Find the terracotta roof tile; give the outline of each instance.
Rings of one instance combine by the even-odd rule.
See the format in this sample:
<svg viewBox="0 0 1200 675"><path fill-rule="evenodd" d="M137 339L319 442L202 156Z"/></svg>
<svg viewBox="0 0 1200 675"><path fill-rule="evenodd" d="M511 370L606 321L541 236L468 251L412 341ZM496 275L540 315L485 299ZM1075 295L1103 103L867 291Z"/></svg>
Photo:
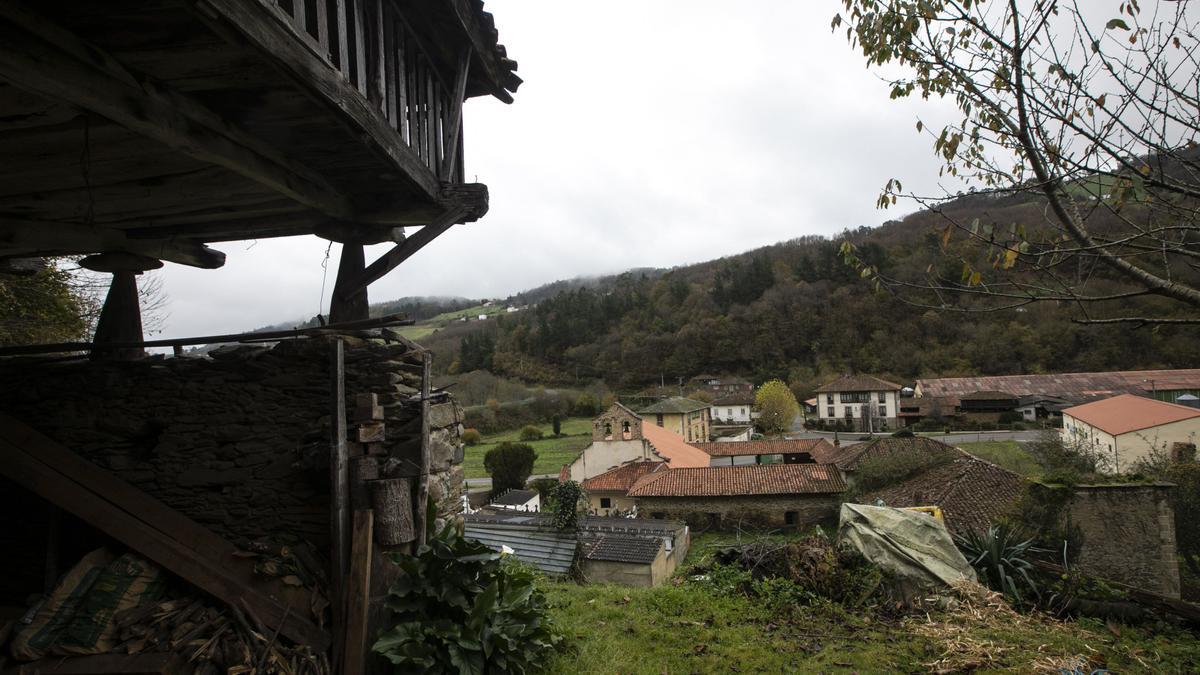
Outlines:
<svg viewBox="0 0 1200 675"><path fill-rule="evenodd" d="M901 454L915 454L952 453L959 454L963 451L934 439L916 436L908 438L886 437L877 439L843 449L833 458L833 462L841 469L850 471L857 470L863 461L879 457Z"/></svg>
<svg viewBox="0 0 1200 675"><path fill-rule="evenodd" d="M627 494L632 497L682 497L796 494L836 494L845 490L846 486L838 469L834 466L814 464L773 464L765 465L671 469L647 475L637 481Z"/></svg>
<svg viewBox="0 0 1200 675"><path fill-rule="evenodd" d="M677 396L656 402L637 411L638 415L655 414L680 414L708 408L709 404L704 402Z"/></svg>
<svg viewBox="0 0 1200 675"><path fill-rule="evenodd" d="M1172 369L1168 370L1155 370L1012 375L921 379L917 381L922 396L945 396L957 398L978 390L996 390L1016 395L1045 394L1079 402L1095 398L1127 393L1141 393L1153 390L1200 389L1200 369Z"/></svg>
<svg viewBox="0 0 1200 675"><path fill-rule="evenodd" d="M864 498L864 503L872 503L879 498L888 506L899 507L936 505L941 508L949 530L956 534L984 530L1008 512L1031 484L1024 477L958 450L959 457L951 462L931 468L902 482L871 493Z"/></svg>
<svg viewBox="0 0 1200 675"><path fill-rule="evenodd" d="M711 407L722 406L752 406L755 402L755 395L751 392L741 392L727 395L714 399L710 405Z"/></svg>
<svg viewBox="0 0 1200 675"><path fill-rule="evenodd" d="M671 468L696 467L705 467L709 465L709 456L702 451L686 443L682 436L650 422L644 422L642 426L643 435L651 444L656 454L670 463Z"/></svg>
<svg viewBox="0 0 1200 675"><path fill-rule="evenodd" d="M1138 396L1126 394L1064 409L1063 413L1112 435L1118 435L1193 418L1200 417L1200 409Z"/></svg>
<svg viewBox="0 0 1200 675"><path fill-rule="evenodd" d="M897 391L901 389L902 385L868 375L847 375L839 378L816 389L817 392L883 391Z"/></svg>
<svg viewBox="0 0 1200 675"><path fill-rule="evenodd" d="M586 491L593 492L608 491L626 493L637 480L646 475L667 468L664 462L635 461L586 479L582 482L582 486Z"/></svg>
<svg viewBox="0 0 1200 675"><path fill-rule="evenodd" d="M816 463L832 463L838 454L838 450L824 438L812 439L764 440L752 441L695 443L691 444L709 455L717 457L806 453L810 453Z"/></svg>

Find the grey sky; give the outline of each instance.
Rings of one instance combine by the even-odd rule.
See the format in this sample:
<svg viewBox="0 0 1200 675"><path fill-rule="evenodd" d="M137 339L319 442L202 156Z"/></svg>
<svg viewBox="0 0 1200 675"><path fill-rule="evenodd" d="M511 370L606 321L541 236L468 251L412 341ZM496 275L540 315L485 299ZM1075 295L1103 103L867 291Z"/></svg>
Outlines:
<svg viewBox="0 0 1200 675"><path fill-rule="evenodd" d="M472 99L465 112L466 175L490 186L491 211L482 221L451 230L369 289L372 302L408 295L502 296L558 279L648 266L667 267L715 258L807 234L833 234L844 228L878 224L909 209L880 213L873 204L887 179L901 177L906 187L927 193L936 190L937 166L929 137L915 133L917 115L932 126L949 105L888 100L888 89L829 24L840 3L783 1L721 2L634 0L588 3L565 0L488 0L502 37L525 82L511 107L494 100ZM327 241L307 237L220 244L229 257L225 267L211 272L168 264L163 272L170 301L164 335L177 336L235 331L310 316L318 310ZM324 298L326 308L340 249L332 246ZM387 248L373 247L367 261Z"/></svg>

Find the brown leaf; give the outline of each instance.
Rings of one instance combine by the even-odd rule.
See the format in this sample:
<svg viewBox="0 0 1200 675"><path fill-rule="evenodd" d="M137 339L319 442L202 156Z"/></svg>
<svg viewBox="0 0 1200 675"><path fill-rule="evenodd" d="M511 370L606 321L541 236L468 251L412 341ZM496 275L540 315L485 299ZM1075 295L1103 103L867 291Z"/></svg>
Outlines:
<svg viewBox="0 0 1200 675"><path fill-rule="evenodd" d="M706 653L707 649L707 644L698 644L693 647L693 652L698 655Z"/></svg>

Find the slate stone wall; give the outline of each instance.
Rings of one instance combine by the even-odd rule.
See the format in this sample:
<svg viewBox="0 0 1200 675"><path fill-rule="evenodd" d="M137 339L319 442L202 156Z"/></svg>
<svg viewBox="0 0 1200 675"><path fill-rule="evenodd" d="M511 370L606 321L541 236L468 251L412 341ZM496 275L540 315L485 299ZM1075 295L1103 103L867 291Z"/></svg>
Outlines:
<svg viewBox="0 0 1200 675"><path fill-rule="evenodd" d="M1077 564L1084 572L1132 585L1175 598L1180 598L1180 583L1175 534L1174 512L1169 503L1171 485L1118 484L1093 486L1076 486L1069 504L1071 523L1081 531L1082 543Z"/></svg>
<svg viewBox="0 0 1200 675"><path fill-rule="evenodd" d="M221 348L204 357L151 358L130 362L55 361L43 359L0 359L0 409L10 414L232 541L296 535L326 551L330 534L329 481L332 337L284 341L272 347L244 346ZM345 386L348 415L354 415L356 394L376 393L384 412L385 440L371 449L389 459L394 476L416 475L420 454L420 358L386 329L378 335L345 335ZM460 514L462 483L461 408L445 395L431 409L431 494L438 502L442 521Z"/></svg>

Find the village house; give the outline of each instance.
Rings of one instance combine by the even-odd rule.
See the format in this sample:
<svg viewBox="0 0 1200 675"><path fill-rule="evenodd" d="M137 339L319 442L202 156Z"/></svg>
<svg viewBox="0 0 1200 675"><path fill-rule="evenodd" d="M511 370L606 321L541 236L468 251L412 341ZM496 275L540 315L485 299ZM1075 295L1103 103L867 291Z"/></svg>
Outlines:
<svg viewBox="0 0 1200 675"><path fill-rule="evenodd" d="M840 472L835 466L814 464L773 464L765 465L668 469L647 474L634 483L627 495L636 501L639 518L682 520L694 528L730 529L748 527L808 527L835 516L840 494L847 488Z"/></svg>
<svg viewBox="0 0 1200 675"><path fill-rule="evenodd" d="M560 479L580 482L632 462L667 462L673 467L701 467L709 465L708 455L687 443L680 435L654 424L645 424L642 417L622 404L614 403L609 409L595 418L592 424L592 442L560 470Z"/></svg>
<svg viewBox="0 0 1200 675"><path fill-rule="evenodd" d="M660 461L645 461L637 460L592 477L583 480L581 486L586 492L589 508L589 513L602 516L629 516L635 513L636 502L628 496L628 492L636 482L644 476L668 468L667 463Z"/></svg>
<svg viewBox="0 0 1200 675"><path fill-rule="evenodd" d="M682 436L686 442L707 442L710 436L710 415L709 404L684 397L672 397L642 408L637 414L646 419L652 419L655 425Z"/></svg>
<svg viewBox="0 0 1200 675"><path fill-rule="evenodd" d="M740 377L726 376L721 377L703 374L691 378L688 383L689 391L704 391L715 397L731 396L737 394L754 394L754 384Z"/></svg>
<svg viewBox="0 0 1200 675"><path fill-rule="evenodd" d="M868 432L888 430L899 426L899 402L901 385L868 375L846 375L817 388L818 400L818 418L824 424L847 423L855 430Z"/></svg>
<svg viewBox="0 0 1200 675"><path fill-rule="evenodd" d="M488 506L495 509L528 512L536 512L540 510L541 504L539 492L533 490L515 489L510 489L490 500Z"/></svg>
<svg viewBox="0 0 1200 675"><path fill-rule="evenodd" d="M755 401L753 393L749 392L740 392L717 397L710 405L710 416L713 425L746 425L752 423L752 412Z"/></svg>
<svg viewBox="0 0 1200 675"><path fill-rule="evenodd" d="M1175 444L1195 444L1200 436L1200 409L1129 394L1117 396L1076 406L1063 410L1063 438L1065 443L1085 446L1102 458L1102 470L1112 473L1129 471L1137 461L1150 458L1154 452L1169 453Z"/></svg>

